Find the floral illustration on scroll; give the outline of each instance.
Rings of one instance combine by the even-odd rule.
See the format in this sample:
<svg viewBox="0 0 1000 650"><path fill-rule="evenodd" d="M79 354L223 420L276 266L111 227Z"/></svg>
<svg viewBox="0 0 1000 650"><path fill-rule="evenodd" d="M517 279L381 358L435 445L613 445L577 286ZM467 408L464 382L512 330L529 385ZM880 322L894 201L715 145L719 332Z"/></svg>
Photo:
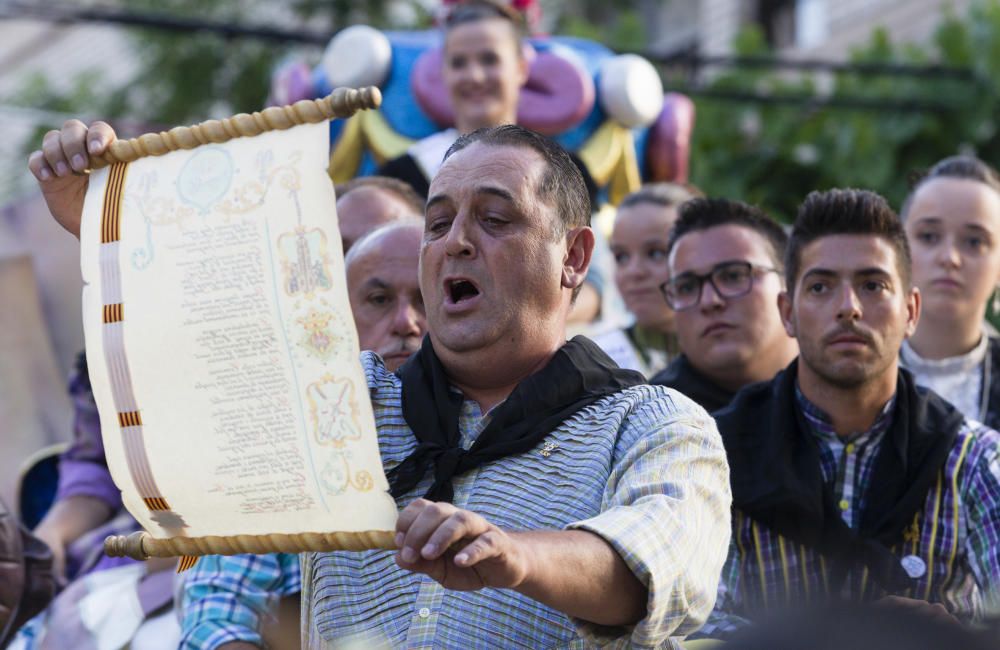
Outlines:
<svg viewBox="0 0 1000 650"><path fill-rule="evenodd" d="M349 452L335 452L330 459L326 462L320 472L320 481L329 494L336 495L343 494L349 486L360 492L370 491L374 486L374 481L370 473L365 470L357 471L352 478L350 464L351 456Z"/></svg>
<svg viewBox="0 0 1000 650"><path fill-rule="evenodd" d="M355 395L356 391L352 382L345 378L338 378L328 374L306 386L306 394L316 442L320 445L343 449L348 442L356 441L361 438L361 433L356 424L359 413Z"/></svg>
<svg viewBox="0 0 1000 650"><path fill-rule="evenodd" d="M195 215L195 211L192 207L178 204L175 198L162 196L156 192L159 184L159 174L155 171L148 171L141 176L126 195L126 214L130 213L133 206L141 217L144 225L145 243L132 251L130 260L134 270L145 270L155 258L155 251L153 237L153 228L174 225L179 226ZM126 218L124 227L128 227L130 222Z"/></svg>
<svg viewBox="0 0 1000 650"><path fill-rule="evenodd" d="M220 213L228 215L243 214L254 210L263 205L271 189L276 186L286 190L289 197L293 202L297 213L302 213L298 200L298 194L301 189L301 181L298 167L302 157L301 151L291 151L285 164L275 165L275 157L272 150L265 150L258 153L255 159L256 178L252 178L236 186L231 193L231 197L219 203L217 209Z"/></svg>
<svg viewBox="0 0 1000 650"><path fill-rule="evenodd" d="M315 440L319 445L333 447L333 451L321 470L321 479L326 490L332 494L340 494L352 486L359 491L367 491L373 488L373 479L367 471L361 470L352 474L350 461L352 456L347 443L359 441L362 435L357 425L359 411L356 400L356 390L353 382L344 378L338 378L328 374L307 386L306 393Z"/></svg>
<svg viewBox="0 0 1000 650"><path fill-rule="evenodd" d="M301 293L309 299L318 291L332 288L332 277L329 267L329 257L327 253L327 242L325 234L320 229L309 229L299 226L293 232L285 233L278 237L278 249L281 260L281 267L284 273L284 290L290 297Z"/></svg>
<svg viewBox="0 0 1000 650"><path fill-rule="evenodd" d="M273 152L269 149L258 153L255 162L256 176L234 183L234 178L242 172L234 163L229 153L221 147L210 146L199 148L184 165L172 185L177 190L167 197L159 193L159 177L156 171L146 171L127 195L127 207L133 205L141 216L145 226L145 244L132 251L131 262L136 271L149 267L155 256L153 228L171 225L181 227L197 213L204 217L212 209L224 219L245 214L263 205L270 190L276 186L287 190L298 211L299 207L297 195L301 185L297 168L302 152L292 152L285 163L276 165Z"/></svg>
<svg viewBox="0 0 1000 650"><path fill-rule="evenodd" d="M214 146L204 146L198 148L183 166L176 180L177 195L182 201L195 207L201 215L205 215L215 203L224 197L229 189L235 172L232 156L225 148Z"/></svg>
<svg viewBox="0 0 1000 650"><path fill-rule="evenodd" d="M301 344L309 354L323 361L327 361L344 341L344 337L336 332L343 330L343 321L334 312L311 309L304 315L295 320L304 330L301 340ZM330 321L334 321L333 326Z"/></svg>

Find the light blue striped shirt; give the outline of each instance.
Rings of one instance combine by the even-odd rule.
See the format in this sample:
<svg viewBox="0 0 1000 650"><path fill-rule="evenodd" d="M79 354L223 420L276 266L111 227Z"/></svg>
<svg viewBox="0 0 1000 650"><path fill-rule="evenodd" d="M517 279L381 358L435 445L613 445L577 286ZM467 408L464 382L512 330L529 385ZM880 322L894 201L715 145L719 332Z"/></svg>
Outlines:
<svg viewBox="0 0 1000 650"><path fill-rule="evenodd" d="M711 610L729 539L731 498L724 450L713 420L700 407L678 393L659 386L638 386L602 399L576 413L529 452L488 463L455 479L454 505L476 512L507 531L578 528L600 535L616 549L649 592L646 618L630 628L604 628L568 617L513 590L448 591L428 577L398 569L392 552L303 554L303 646L311 648L386 646L411 648L574 647L595 644L617 647L675 647L679 638L699 628ZM240 608L240 585L218 580L227 563L251 578L240 558L204 558L192 571L186 587L184 632L187 647L211 648L231 639L254 640L255 631L234 623ZM400 406L401 383L373 354L362 354L386 470L393 468L415 449L416 439L404 421ZM464 401L459 424L463 445L469 447L490 420L473 400ZM410 493L398 499L400 508L424 493L432 482L429 475Z"/></svg>

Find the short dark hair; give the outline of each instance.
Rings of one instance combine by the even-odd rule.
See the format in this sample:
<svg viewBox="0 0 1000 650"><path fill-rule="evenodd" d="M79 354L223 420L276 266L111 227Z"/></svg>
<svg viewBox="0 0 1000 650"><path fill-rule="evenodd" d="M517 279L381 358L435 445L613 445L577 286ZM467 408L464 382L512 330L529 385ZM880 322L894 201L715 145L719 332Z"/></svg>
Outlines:
<svg viewBox="0 0 1000 650"><path fill-rule="evenodd" d="M896 261L899 274L906 288L911 288L911 253L902 223L885 198L872 191L851 188L816 191L809 194L799 209L786 252L786 282L789 292L793 291L796 278L800 270L802 250L810 243L824 237L836 235L865 235L881 238L891 244L896 254Z"/></svg>
<svg viewBox="0 0 1000 650"><path fill-rule="evenodd" d="M398 179L384 176L367 176L357 178L335 185L335 192L338 199L342 198L350 192L356 189L367 187L382 189L395 195L413 211L413 216L424 216L425 200L407 183Z"/></svg>
<svg viewBox="0 0 1000 650"><path fill-rule="evenodd" d="M911 190L901 207L900 218L905 220L908 214L914 198L918 190L926 183L937 178L948 178L972 180L979 182L1000 193L1000 174L991 166L977 157L969 155L958 155L945 158L934 164L926 173L919 175L913 183Z"/></svg>
<svg viewBox="0 0 1000 650"><path fill-rule="evenodd" d="M500 19L509 23L519 44L526 32L526 25L524 17L516 10L504 2L497 0L464 0L450 9L444 20L444 30L447 32L460 25L491 19Z"/></svg>
<svg viewBox="0 0 1000 650"><path fill-rule="evenodd" d="M687 200L679 207L679 217L672 230L668 242L668 254L672 252L680 238L689 233L707 230L714 227L726 225L734 225L744 227L761 235L770 246L772 261L779 272L785 263L783 258L788 240L788 236L782 226L760 208L743 202L721 198L702 198Z"/></svg>
<svg viewBox="0 0 1000 650"><path fill-rule="evenodd" d="M537 190L539 198L549 205L555 207L561 218L561 227L554 231L560 235L573 228L590 225L591 209L590 197L581 172L566 151L553 140L517 125L503 125L495 127L485 127L459 137L447 151L444 157L445 161L455 153L477 142L489 146L507 146L531 149L541 156L546 166Z"/></svg>
<svg viewBox="0 0 1000 650"><path fill-rule="evenodd" d="M668 208L677 206L689 200L704 196L702 192L692 185L670 182L654 182L642 185L639 189L630 193L624 197L618 205L618 209L626 208L646 203Z"/></svg>

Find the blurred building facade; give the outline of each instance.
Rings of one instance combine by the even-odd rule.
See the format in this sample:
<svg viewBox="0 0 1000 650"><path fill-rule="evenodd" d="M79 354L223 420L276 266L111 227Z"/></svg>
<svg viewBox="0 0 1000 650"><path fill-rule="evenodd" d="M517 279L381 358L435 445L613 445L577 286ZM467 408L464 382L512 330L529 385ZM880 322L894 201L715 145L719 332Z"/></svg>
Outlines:
<svg viewBox="0 0 1000 650"><path fill-rule="evenodd" d="M888 30L894 42L920 42L929 39L947 10L960 14L965 12L973 0L672 0L646 2L641 10L650 36L649 50L663 55L689 53L711 56L733 55L733 38L748 24L759 25L776 55L795 58L816 58L837 61L846 60L852 48L867 43L874 29L881 27Z"/></svg>
<svg viewBox="0 0 1000 650"><path fill-rule="evenodd" d="M0 20L0 140L5 143L0 162L0 292L6 307L0 317L0 496L13 505L20 467L30 455L45 446L71 438L71 408L65 379L83 342L80 314L80 281L78 243L49 217L27 167L22 145L38 129L60 128L67 118L97 119L83 107L72 116L55 106L31 102L31 87L44 77L53 92L69 93L86 77L97 86L110 89L130 79L138 64L122 31L112 26L7 18Z"/></svg>

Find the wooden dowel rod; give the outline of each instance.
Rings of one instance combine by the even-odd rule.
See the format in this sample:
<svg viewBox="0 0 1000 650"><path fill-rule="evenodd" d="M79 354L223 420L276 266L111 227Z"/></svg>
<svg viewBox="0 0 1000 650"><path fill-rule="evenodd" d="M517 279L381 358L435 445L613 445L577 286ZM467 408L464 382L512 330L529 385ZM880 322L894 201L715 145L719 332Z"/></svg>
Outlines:
<svg viewBox="0 0 1000 650"><path fill-rule="evenodd" d="M231 555L243 553L263 554L276 552L295 553L303 552L356 551L381 549L395 550L394 531L380 531L255 535L155 538L142 530L127 536L108 536L104 543L105 554L111 557L127 557L142 561L155 557L167 557L217 555Z"/></svg>
<svg viewBox="0 0 1000 650"><path fill-rule="evenodd" d="M131 162L146 156L157 156L178 150L188 150L204 144L225 142L237 137L252 136L271 130L285 130L300 124L316 123L336 118L350 117L359 110L377 108L381 103L381 93L377 87L371 86L360 89L338 88L325 98L314 100L302 100L291 105L278 107L270 107L251 114L240 114L220 120L209 120L193 126L179 126L164 132L144 134L132 139L114 141L103 155L91 157L91 169L97 169L119 162Z"/></svg>

